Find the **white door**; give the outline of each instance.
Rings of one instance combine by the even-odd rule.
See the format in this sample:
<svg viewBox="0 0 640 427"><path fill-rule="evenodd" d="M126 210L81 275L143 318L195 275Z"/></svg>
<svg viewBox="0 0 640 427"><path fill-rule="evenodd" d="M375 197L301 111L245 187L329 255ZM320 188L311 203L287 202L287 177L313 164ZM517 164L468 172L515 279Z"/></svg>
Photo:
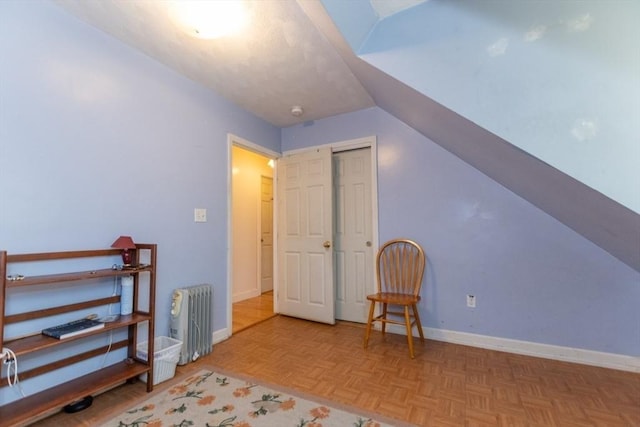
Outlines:
<svg viewBox="0 0 640 427"><path fill-rule="evenodd" d="M273 179L269 177L261 176L261 203L260 214L261 218L260 227L260 266L261 292L264 293L273 290L273 196Z"/></svg>
<svg viewBox="0 0 640 427"><path fill-rule="evenodd" d="M278 217L278 279L277 296L279 313L329 324L335 324L334 300L332 242L332 160L330 148L323 148L279 158L277 171Z"/></svg>
<svg viewBox="0 0 640 427"><path fill-rule="evenodd" d="M369 305L365 296L371 292L371 284L373 280L373 252L371 172L371 148L359 149L333 153L334 169L334 206L335 212L334 235L334 258L336 297L336 319L362 323L366 323Z"/></svg>

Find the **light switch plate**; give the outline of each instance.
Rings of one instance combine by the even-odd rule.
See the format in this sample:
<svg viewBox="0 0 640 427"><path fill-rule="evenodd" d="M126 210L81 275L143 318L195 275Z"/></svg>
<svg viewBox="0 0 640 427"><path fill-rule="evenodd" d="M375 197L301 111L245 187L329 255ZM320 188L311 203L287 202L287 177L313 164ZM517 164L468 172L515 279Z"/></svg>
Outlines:
<svg viewBox="0 0 640 427"><path fill-rule="evenodd" d="M204 208L195 208L194 211L194 221L197 222L207 222L207 210Z"/></svg>

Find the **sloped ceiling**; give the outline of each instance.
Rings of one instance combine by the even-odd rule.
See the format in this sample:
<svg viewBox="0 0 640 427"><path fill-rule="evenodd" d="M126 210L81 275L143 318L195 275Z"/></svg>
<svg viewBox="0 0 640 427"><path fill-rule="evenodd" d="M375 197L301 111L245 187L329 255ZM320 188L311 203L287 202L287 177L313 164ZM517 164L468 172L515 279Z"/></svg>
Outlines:
<svg viewBox="0 0 640 427"><path fill-rule="evenodd" d="M395 0L391 1L387 0L370 0L370 4L377 15L380 19L393 15L401 11L405 10L424 2L428 0Z"/></svg>
<svg viewBox="0 0 640 427"><path fill-rule="evenodd" d="M239 39L199 40L184 33L172 24L167 5L171 2L127 1L118 0L53 0L60 6L85 22L102 30L211 89L279 128L377 105L540 208L640 272L640 215L514 145L509 135L501 135L498 129L482 125L422 87L422 82L380 63L380 41L375 36L383 34L382 44L398 41L392 38L384 39L384 32L375 34L403 16L418 16L412 11L443 2L441 0L289 0L289 1L247 0L252 27ZM456 21L456 15L439 24L446 30L466 24ZM425 24L400 29L415 36ZM292 116L290 107L300 105L304 110L303 116ZM488 43L498 55L506 48L503 43ZM335 5L352 15L331 14ZM446 55L430 57L429 61L448 60ZM578 129L589 136L589 127ZM359 13L363 3L368 11Z"/></svg>
<svg viewBox="0 0 640 427"><path fill-rule="evenodd" d="M640 214L640 191L635 183L640 182L640 119L640 49L637 22L640 17L640 3L596 1L582 2L517 2L500 0L472 1L433 0L375 22L361 42L348 41L358 57L464 117ZM368 2L359 2L361 13L356 10L343 15L341 1L323 0L331 16L343 34L353 32L353 16L366 15Z"/></svg>
<svg viewBox="0 0 640 427"><path fill-rule="evenodd" d="M355 54L352 48L336 25L336 19L328 14L326 8L312 2L301 2L301 6L323 34L327 36L360 81L373 97L377 105L395 116L506 187L554 217L635 269L640 271L640 216L639 214L524 151L513 144L427 96L423 93L378 69ZM618 183L639 191L637 181ZM350 39L363 40L359 36Z"/></svg>

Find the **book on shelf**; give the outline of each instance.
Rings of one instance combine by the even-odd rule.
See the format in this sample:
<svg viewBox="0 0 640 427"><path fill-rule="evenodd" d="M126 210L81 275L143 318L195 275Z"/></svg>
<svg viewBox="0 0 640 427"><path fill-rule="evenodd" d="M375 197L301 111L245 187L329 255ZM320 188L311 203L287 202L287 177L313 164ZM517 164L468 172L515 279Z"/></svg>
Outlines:
<svg viewBox="0 0 640 427"><path fill-rule="evenodd" d="M48 328L42 330L42 334L48 336L59 339L63 339L103 328L104 328L104 323L91 319L80 319L60 325Z"/></svg>

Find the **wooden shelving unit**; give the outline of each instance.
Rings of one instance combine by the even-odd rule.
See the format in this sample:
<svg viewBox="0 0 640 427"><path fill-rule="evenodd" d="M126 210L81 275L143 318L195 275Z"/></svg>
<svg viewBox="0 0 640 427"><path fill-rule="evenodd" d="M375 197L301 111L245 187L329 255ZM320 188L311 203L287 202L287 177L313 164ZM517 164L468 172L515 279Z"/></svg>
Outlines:
<svg viewBox="0 0 640 427"><path fill-rule="evenodd" d="M121 250L109 249L21 254L9 254L5 251L0 251L0 341L3 347L11 349L19 360L21 356L47 350L59 346L69 346L69 357L48 362L25 371L20 370L19 377L22 381L104 354L110 350L127 348L127 358L123 361L40 392L20 399L0 407L0 426L24 425L56 412L66 405L90 395L97 394L124 382L133 380L143 373L147 373L147 392L153 391L154 320L156 261L157 246L153 244L137 244L133 254L135 268L119 269L103 269L21 277L17 280L10 280L7 275L10 266L16 263L71 260L75 259L118 256ZM106 324L104 328L61 340L45 336L37 331L31 335L5 341L5 326L18 323L120 302L120 296L106 297L43 309L6 315L5 307L8 293L17 287L22 291L28 291L28 287L36 285L48 287L55 291L56 284L71 283L77 287L100 279L129 275L134 277L133 313ZM98 347L79 353L75 352L71 343L121 328L127 328L127 339L114 342L109 346ZM147 361L136 357L139 324L147 321ZM148 288L148 308L143 310L140 303L141 277ZM0 381L0 387L7 386L7 379L3 377ZM141 264L142 259L149 263Z"/></svg>

